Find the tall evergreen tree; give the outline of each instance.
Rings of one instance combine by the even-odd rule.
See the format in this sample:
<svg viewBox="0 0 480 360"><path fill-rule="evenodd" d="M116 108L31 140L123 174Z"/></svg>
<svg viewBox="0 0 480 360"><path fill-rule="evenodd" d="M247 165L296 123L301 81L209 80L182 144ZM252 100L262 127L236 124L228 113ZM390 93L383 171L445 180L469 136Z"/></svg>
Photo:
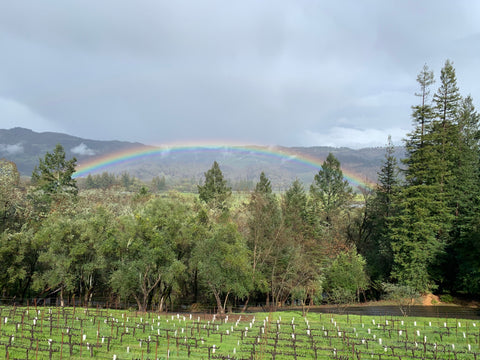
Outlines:
<svg viewBox="0 0 480 360"><path fill-rule="evenodd" d="M394 218L389 229L391 234L394 259L393 277L399 281L411 286L420 291L427 291L437 286L442 289L453 290L472 291L471 280L480 278L480 262L470 255L480 253L480 248L473 239L478 235L479 223L476 211L480 201L479 117L473 106L471 98L462 99L457 85L456 74L451 61L447 60L441 70L439 87L433 97L432 104L425 103L426 85L431 84L431 77L426 75L425 67L417 79L420 85L421 104L413 108L414 129L406 141L407 154L405 176L406 181L397 198ZM424 121L426 113L429 121ZM480 287L472 292L480 291Z"/></svg>
<svg viewBox="0 0 480 360"><path fill-rule="evenodd" d="M455 181L452 175L452 170L458 156L458 144L459 140L458 123L458 115L461 98L457 84L455 70L451 62L448 59L441 71L440 80L440 85L433 98L435 113L435 117L431 134L433 145L436 149L438 166L435 169L439 172L436 174L436 180L442 187L441 191L445 192L446 200L451 196L451 183ZM447 187L443 188L444 184Z"/></svg>
<svg viewBox="0 0 480 360"><path fill-rule="evenodd" d="M398 171L397 160L394 154L395 149L390 136L389 135L385 155L385 160L378 174L378 184L377 193L382 209L382 213L384 213L386 217L389 217L392 213L393 198L399 185Z"/></svg>
<svg viewBox="0 0 480 360"><path fill-rule="evenodd" d="M75 179L72 177L75 171L76 159L66 160L66 155L63 147L58 143L52 153L46 153L44 159L39 159L39 165L34 170L32 174L32 181L36 186L38 188L49 194L60 194L64 193L76 195L78 191Z"/></svg>
<svg viewBox="0 0 480 360"><path fill-rule="evenodd" d="M389 234L388 225L394 214L394 201L400 185L400 181L398 175L399 171L396 158L394 154L394 147L389 136L383 165L378 173L378 184L374 191L374 195L366 202L364 227L363 236L357 245L357 249L362 256L367 260L367 270L372 280L380 283L389 279L393 261L393 257Z"/></svg>
<svg viewBox="0 0 480 360"><path fill-rule="evenodd" d="M440 86L434 95L433 100L435 107L435 114L443 129L450 123L456 123L461 97L457 83L455 70L451 61L447 59L444 66L441 70L440 81Z"/></svg>
<svg viewBox="0 0 480 360"><path fill-rule="evenodd" d="M456 220L457 232L460 237L462 233L470 231L470 225L477 216L478 203L480 194L480 148L479 144L480 134L480 116L474 107L472 98L469 96L462 100L458 113L458 155L452 170L454 180L453 187L455 202L454 204Z"/></svg>
<svg viewBox="0 0 480 360"><path fill-rule="evenodd" d="M423 143L424 138L429 124L433 116L433 109L429 102L430 87L434 82L434 76L433 71L429 70L429 67L425 64L422 70L417 77L417 81L420 86L420 92L415 94L416 96L421 98L421 104L412 107L413 111L412 117L415 124L419 126L420 132L420 147Z"/></svg>
<svg viewBox="0 0 480 360"><path fill-rule="evenodd" d="M35 220L39 220L44 217L54 208L63 212L69 201L75 200L78 190L76 180L72 177L75 171L76 157L66 161L66 155L63 146L58 143L53 152L45 154L44 159L39 159L39 165L35 167L31 177L31 181L34 186L34 192L30 195L34 208L31 218Z"/></svg>
<svg viewBox="0 0 480 360"><path fill-rule="evenodd" d="M264 172L262 171L260 175L260 179L255 188L255 192L260 193L267 195L272 194L272 191L271 182L266 176Z"/></svg>
<svg viewBox="0 0 480 360"><path fill-rule="evenodd" d="M480 204L480 160L479 135L480 117L473 104L472 98L468 95L460 104L457 116L458 134L457 156L452 170L452 176L454 180L451 184L453 196L451 206L454 213L454 220L450 234L451 238L447 250L448 255L443 266L447 280L447 287L455 290L478 295L480 291L480 286L471 286L480 280L480 245L478 241L479 220L478 211Z"/></svg>
<svg viewBox="0 0 480 360"><path fill-rule="evenodd" d="M299 234L305 232L308 218L307 207L307 196L304 188L298 179L296 179L285 193L283 199L283 218L286 226L292 229L295 233Z"/></svg>
<svg viewBox="0 0 480 360"><path fill-rule="evenodd" d="M421 105L412 108L415 127L406 141L407 157L403 162L408 166L405 172L406 183L397 196L395 215L389 228L394 256L393 277L400 282L413 287L420 292L431 291L442 279L442 275L439 271L439 262L444 256L453 214L450 205L452 193L450 187L451 182L452 160L456 157L455 142L455 133L456 127L454 115L457 111L455 105L459 98L454 69L448 60L441 72L439 91L434 95L433 118L425 123L425 114L431 114L430 105L425 103L426 86L432 83L423 81L430 78L425 75L425 67L418 78L421 91Z"/></svg>
<svg viewBox="0 0 480 360"><path fill-rule="evenodd" d="M340 209L351 201L353 194L352 189L347 181L343 179L343 173L340 166L340 162L335 157L332 153L329 153L321 168L314 178L314 181L310 189L313 198L319 202L321 206L321 211L324 215L326 223L330 224L333 218Z"/></svg>
<svg viewBox="0 0 480 360"><path fill-rule="evenodd" d="M256 184L255 191L251 194L247 209L248 216L247 223L248 232L246 237L248 247L251 253L252 273L253 284L256 290L264 292L268 289L268 280L270 269L269 265L272 261L272 256L274 247L278 246L278 240L281 229L281 215L277 200L275 196L272 192L270 181L262 171L258 184ZM250 296L248 296L245 305L247 306Z"/></svg>
<svg viewBox="0 0 480 360"><path fill-rule="evenodd" d="M446 230L442 219L448 218L442 197L439 197L438 186L422 184L420 185L411 185L401 188L396 197L394 209L395 215L391 218L388 231L392 248L394 262L392 269L392 278L402 284L410 286L419 292L426 293L437 287L433 269L437 266L439 257L444 256L445 238L438 235Z"/></svg>
<svg viewBox="0 0 480 360"><path fill-rule="evenodd" d="M431 143L428 136L434 116L434 110L430 102L430 86L434 83L433 72L429 70L428 66L426 64L416 78L421 90L414 94L420 98L420 103L412 107L412 120L414 128L412 132L408 134L408 137L405 142L405 146L407 153L407 157L403 162L407 165L406 176L407 182L411 184L424 184L429 182L429 172L432 164L428 162L431 157Z"/></svg>
<svg viewBox="0 0 480 360"><path fill-rule="evenodd" d="M294 277L295 287L295 294L300 301L305 304L308 298L313 301L314 294L320 292L321 278L323 274L321 270L321 264L324 259L324 250L319 244L316 237L315 221L309 201L308 197L303 186L297 178L285 193L282 201L283 223L286 237L292 239L299 252L296 260L299 273Z"/></svg>
<svg viewBox="0 0 480 360"><path fill-rule="evenodd" d="M211 168L205 174L205 181L204 185L198 185L199 198L203 201L210 205L212 208L216 208L222 210L226 210L226 200L230 197L231 193L231 188L227 186L227 183L220 168L218 163L215 160Z"/></svg>
<svg viewBox="0 0 480 360"><path fill-rule="evenodd" d="M462 167L460 160L462 156L460 152L462 147L466 150L461 144L462 140L459 122L459 116L461 97L457 84L456 75L452 62L447 60L441 70L439 87L433 97L435 116L432 124L431 139L435 154L435 166L431 168L432 177L438 185L438 206L443 212L440 229L437 238L447 246L455 242L453 224L458 207L457 192L457 184L461 183L464 175L457 172L456 168ZM449 254L445 253L439 260L444 260L433 271L438 282L443 288L445 280L450 276L452 264L449 260Z"/></svg>

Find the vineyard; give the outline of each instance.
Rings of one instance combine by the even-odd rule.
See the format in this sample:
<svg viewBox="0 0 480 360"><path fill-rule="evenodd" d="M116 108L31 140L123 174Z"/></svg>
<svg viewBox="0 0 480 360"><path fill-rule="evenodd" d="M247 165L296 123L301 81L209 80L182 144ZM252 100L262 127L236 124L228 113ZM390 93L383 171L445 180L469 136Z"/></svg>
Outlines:
<svg viewBox="0 0 480 360"><path fill-rule="evenodd" d="M312 314L302 317L300 312L287 312L244 314L232 314L221 317L203 314L160 314L101 309L49 307L0 307L0 357L7 359L79 359L88 358L122 360L126 359L292 359L470 359L480 358L480 331L475 320L463 320L455 319L364 316L354 315Z"/></svg>

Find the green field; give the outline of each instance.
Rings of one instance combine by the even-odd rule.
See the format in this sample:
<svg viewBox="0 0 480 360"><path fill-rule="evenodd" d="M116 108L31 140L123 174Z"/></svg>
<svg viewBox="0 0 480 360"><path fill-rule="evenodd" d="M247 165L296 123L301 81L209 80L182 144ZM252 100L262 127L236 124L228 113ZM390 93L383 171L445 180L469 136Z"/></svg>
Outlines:
<svg viewBox="0 0 480 360"><path fill-rule="evenodd" d="M117 310L49 307L0 307L0 358L11 359L81 359L86 358L109 359L331 359L480 359L479 335L480 329L475 320L427 318L409 318L326 314L310 313L304 318L296 311L268 313L231 314L223 318L214 315L196 314L171 314L143 313Z"/></svg>

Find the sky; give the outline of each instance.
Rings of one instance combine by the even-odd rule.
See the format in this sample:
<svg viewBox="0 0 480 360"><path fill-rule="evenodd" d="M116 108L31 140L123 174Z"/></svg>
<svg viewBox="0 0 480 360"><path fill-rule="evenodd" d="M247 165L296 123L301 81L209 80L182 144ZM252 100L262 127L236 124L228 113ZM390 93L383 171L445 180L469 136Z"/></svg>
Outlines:
<svg viewBox="0 0 480 360"><path fill-rule="evenodd" d="M362 147L385 146L389 134L397 145L411 129L411 106L418 103L416 77L425 63L434 71L437 84L441 68L447 59L453 60L461 95L471 95L475 105L480 106L480 2L471 0L364 0L245 0L239 1L217 0L69 0L24 0L0 2L0 128L7 129L19 126L41 132L54 131L96 140L122 140L154 145L193 143L209 143L253 145Z"/></svg>

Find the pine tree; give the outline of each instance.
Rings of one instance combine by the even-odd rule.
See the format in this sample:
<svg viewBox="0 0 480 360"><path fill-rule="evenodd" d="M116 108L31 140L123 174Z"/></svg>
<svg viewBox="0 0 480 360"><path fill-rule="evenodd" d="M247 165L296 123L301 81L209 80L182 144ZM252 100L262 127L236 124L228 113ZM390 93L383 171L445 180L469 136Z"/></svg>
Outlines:
<svg viewBox="0 0 480 360"><path fill-rule="evenodd" d="M392 278L402 284L410 286L419 292L426 293L437 287L432 269L436 267L439 256L444 256L445 240L440 234L446 231L442 221L448 217L444 210L444 203L439 195L438 186L434 185L420 184L422 185L409 185L400 189L395 198L394 205L394 214L391 218L388 229L393 256Z"/></svg>
<svg viewBox="0 0 480 360"><path fill-rule="evenodd" d="M388 229L388 224L391 220L394 214L394 200L399 188L400 182L398 175L399 171L396 158L394 154L394 147L389 136L383 165L378 173L378 184L374 191L374 195L366 202L365 217L363 225L364 229L362 232L364 235L357 244L357 248L359 252L367 261L367 269L372 281L376 281L380 283L389 279L393 261L393 257Z"/></svg>
<svg viewBox="0 0 480 360"><path fill-rule="evenodd" d="M32 174L32 182L37 188L42 190L47 194L71 194L76 195L78 191L75 179L72 177L75 172L76 158L67 161L65 152L63 146L58 143L52 153L46 153L44 159L39 159L39 165L34 170Z"/></svg>
<svg viewBox="0 0 480 360"><path fill-rule="evenodd" d="M431 72L426 64L425 64L422 70L417 77L417 81L420 85L420 92L415 94L416 96L421 98L421 104L412 107L413 111L412 117L415 125L418 125L420 132L420 148L423 144L425 135L428 127L433 116L433 111L432 107L429 103L430 86L434 84L434 75L432 70Z"/></svg>
<svg viewBox="0 0 480 360"><path fill-rule="evenodd" d="M230 197L231 193L231 188L227 186L227 183L223 176L223 174L217 162L215 160L211 168L205 174L205 181L204 185L198 185L199 198L203 201L210 205L212 208L216 208L222 210L226 210L226 200Z"/></svg>
<svg viewBox="0 0 480 360"><path fill-rule="evenodd" d="M429 139L429 134L434 115L434 110L430 102L429 96L430 92L430 86L434 83L433 72L429 70L428 66L425 64L422 70L417 77L417 81L420 87L420 91L414 94L420 98L420 104L412 106L412 120L414 128L412 132L408 134L408 137L405 142L405 146L407 153L407 158L402 161L407 167L405 176L409 184L423 184L429 182L429 173L431 167L427 160L431 158L431 143Z"/></svg>
<svg viewBox="0 0 480 360"><path fill-rule="evenodd" d="M452 181L451 173L453 161L457 153L455 148L457 127L455 123L456 105L459 99L458 89L456 85L455 71L448 60L441 72L440 87L433 97L434 107L426 102L427 86L431 84L431 77L424 68L417 79L420 85L421 104L413 107L412 117L415 127L406 141L407 157L403 162L408 166L405 172L405 185L397 195L395 205L395 214L389 228L394 259L392 275L398 282L411 286L421 292L431 291L442 279L439 263L445 255L445 247L448 243L453 215L450 204L452 195L451 187Z"/></svg>
<svg viewBox="0 0 480 360"><path fill-rule="evenodd" d="M432 105L423 103L415 108L412 116L416 126L407 139L407 158L404 162L408 167L405 171L406 184L402 188L395 203L396 213L390 227L394 260L393 277L400 282L411 286L420 291L427 291L439 285L444 290L460 290L472 293L480 293L480 286L472 286L480 281L480 246L477 239L480 233L480 220L477 214L477 210L480 204L480 180L479 117L473 105L472 99L468 97L462 100L457 84L455 69L448 59L441 71L439 88L433 97ZM422 113L428 113L430 117L428 123L418 121ZM419 81L422 91L426 82ZM428 112L419 111L430 105ZM427 76L419 76L421 80Z"/></svg>
<svg viewBox="0 0 480 360"><path fill-rule="evenodd" d="M289 266L281 270L286 274L281 275L284 279L281 281L291 286L292 298L299 300L303 307L307 302L312 304L315 296L321 292L321 287L323 275L322 268L325 263L325 248L320 245L316 233L315 226L317 222L311 209L311 203L301 182L297 178L285 193L283 197L282 206L283 221L282 225L283 231L282 248L279 247L275 249L277 256L277 261L278 265L285 264ZM291 260L288 264L284 261L287 259ZM287 271L291 272L287 277ZM291 266L291 270L287 269Z"/></svg>
<svg viewBox="0 0 480 360"><path fill-rule="evenodd" d="M255 188L255 192L259 193L268 194L272 194L272 189L270 180L266 177L265 173L262 171L261 173L259 182L257 183Z"/></svg>
<svg viewBox="0 0 480 360"><path fill-rule="evenodd" d="M34 191L30 193L30 199L33 206L33 210L31 218L36 221L40 220L55 208L58 211L66 211L69 201L75 201L78 191L76 181L73 177L75 170L76 159L66 160L66 155L62 146L58 143L52 153L47 152L43 159L39 159L39 165L34 168L31 179L32 184L34 187Z"/></svg>
<svg viewBox="0 0 480 360"><path fill-rule="evenodd" d="M440 230L436 237L447 246L455 244L454 222L458 208L458 193L456 189L464 175L455 170L461 167L461 148L466 151L462 144L462 136L459 121L460 104L462 99L457 85L456 74L451 61L447 60L441 70L439 87L433 97L435 116L432 123L431 136L432 146L435 156L435 166L431 166L432 177L438 185L438 207L443 213ZM445 286L445 282L453 271L451 267L453 263L449 259L450 253L446 252L439 258L439 262L432 272L440 285Z"/></svg>
<svg viewBox="0 0 480 360"><path fill-rule="evenodd" d="M296 179L287 190L284 195L283 200L283 217L285 224L295 232L299 234L306 232L307 216L307 196L304 188L298 179Z"/></svg>
<svg viewBox="0 0 480 360"><path fill-rule="evenodd" d="M441 71L440 80L440 86L433 97L435 113L435 118L432 125L433 126L431 135L433 145L436 149L437 156L436 179L442 186L442 190L445 194L447 198L453 194L447 193L451 190L448 189L452 181L456 181L452 177L452 170L458 156L458 151L459 133L457 124L459 107L461 98L457 84L455 70L451 62L448 59ZM447 188L443 188L444 184Z"/></svg>
<svg viewBox="0 0 480 360"><path fill-rule="evenodd" d="M457 84L456 75L452 62L451 63L448 59L441 71L440 80L440 86L432 98L435 105L435 114L437 119L441 125L443 129L450 123L456 123L461 97Z"/></svg>
<svg viewBox="0 0 480 360"><path fill-rule="evenodd" d="M255 191L251 193L250 199L247 208L247 244L251 253L252 273L252 278L255 289L263 292L267 289L268 279L270 272L270 265L272 261L273 248L278 247L278 240L281 229L281 214L276 197L272 192L270 181L262 171L259 182L256 185ZM244 309L245 309L251 296L247 296Z"/></svg>
<svg viewBox="0 0 480 360"><path fill-rule="evenodd" d="M458 113L458 155L452 171L454 179L453 188L455 201L454 205L456 220L457 232L461 237L461 234L469 231L470 224L476 219L480 192L480 148L479 144L480 126L480 116L474 107L472 98L469 96L462 100Z"/></svg>
<svg viewBox="0 0 480 360"><path fill-rule="evenodd" d="M480 280L480 244L478 243L479 227L478 209L480 205L480 160L479 135L480 117L473 104L472 98L468 95L460 104L457 117L458 131L458 155L452 170L452 184L453 200L451 205L455 215L450 235L451 239L446 252L448 255L443 266L448 287L455 290L478 295L480 291L480 286L471 286Z"/></svg>
<svg viewBox="0 0 480 360"><path fill-rule="evenodd" d="M340 162L335 157L332 153L329 153L321 168L314 178L314 181L310 189L313 198L319 202L321 206L321 210L327 223L331 223L332 217L338 213L341 209L351 201L353 193L352 189L347 181L343 179L343 173L340 166Z"/></svg>
<svg viewBox="0 0 480 360"><path fill-rule="evenodd" d="M389 135L385 155L384 163L378 174L378 185L376 193L382 208L382 212L387 218L392 214L392 208L393 198L399 185L398 171L397 160L394 154L395 150L390 136Z"/></svg>

